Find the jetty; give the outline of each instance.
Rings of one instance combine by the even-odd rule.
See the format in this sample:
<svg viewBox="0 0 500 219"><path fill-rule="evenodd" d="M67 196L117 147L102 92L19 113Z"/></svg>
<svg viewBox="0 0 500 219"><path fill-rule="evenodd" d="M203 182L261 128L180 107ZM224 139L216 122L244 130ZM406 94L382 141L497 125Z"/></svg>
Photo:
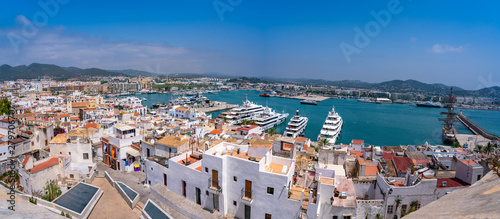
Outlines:
<svg viewBox="0 0 500 219"><path fill-rule="evenodd" d="M207 113L224 110L228 110L237 107L238 105L233 104L229 104L225 102L214 101L212 106L200 108L195 108L196 111L200 112Z"/></svg>
<svg viewBox="0 0 500 219"><path fill-rule="evenodd" d="M294 96L276 95L271 95L271 97L277 97L293 99L306 100L313 100L319 102L329 99L331 98L329 97L328 97L317 95L300 95Z"/></svg>
<svg viewBox="0 0 500 219"><path fill-rule="evenodd" d="M463 124L476 135L480 135L487 139L493 140L500 141L500 137L497 136L493 134L487 132L477 125L468 119L463 113L460 113L455 117Z"/></svg>

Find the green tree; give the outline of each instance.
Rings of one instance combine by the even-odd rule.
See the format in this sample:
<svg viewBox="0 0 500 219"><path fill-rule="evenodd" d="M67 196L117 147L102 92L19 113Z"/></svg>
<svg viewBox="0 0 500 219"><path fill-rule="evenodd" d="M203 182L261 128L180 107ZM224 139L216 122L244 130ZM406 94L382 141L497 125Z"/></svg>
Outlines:
<svg viewBox="0 0 500 219"><path fill-rule="evenodd" d="M277 133L275 127L270 127L272 128L269 128L266 132L271 136L273 136Z"/></svg>
<svg viewBox="0 0 500 219"><path fill-rule="evenodd" d="M488 154L489 156L495 149L495 148L493 144L490 143L492 142L488 142L487 146L483 148L484 153Z"/></svg>
<svg viewBox="0 0 500 219"><path fill-rule="evenodd" d="M9 114L11 107L11 102L6 98L5 98L0 101L0 115L7 114Z"/></svg>
<svg viewBox="0 0 500 219"><path fill-rule="evenodd" d="M321 138L319 142L318 140L318 148L320 147L324 147L329 145L329 142L327 138Z"/></svg>
<svg viewBox="0 0 500 219"><path fill-rule="evenodd" d="M474 152L479 153L483 153L483 146L482 145L478 145L474 148Z"/></svg>
<svg viewBox="0 0 500 219"><path fill-rule="evenodd" d="M61 195L61 190L54 180L51 180L46 182L46 186L44 188L44 193L41 198L50 202L54 200Z"/></svg>

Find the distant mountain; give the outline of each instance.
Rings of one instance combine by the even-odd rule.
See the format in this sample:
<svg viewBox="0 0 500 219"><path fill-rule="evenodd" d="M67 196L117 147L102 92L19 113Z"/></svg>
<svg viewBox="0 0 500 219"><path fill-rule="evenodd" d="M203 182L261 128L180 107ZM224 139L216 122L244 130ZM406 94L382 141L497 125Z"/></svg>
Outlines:
<svg viewBox="0 0 500 219"><path fill-rule="evenodd" d="M96 68L82 69L75 67L62 67L51 64L47 64L33 63L27 66L25 65L21 65L13 67L5 64L0 67L0 80L30 79L34 79L46 76L51 77L57 79L61 79L78 78L92 76L128 76L128 75L121 73L112 72Z"/></svg>
<svg viewBox="0 0 500 219"><path fill-rule="evenodd" d="M246 77L241 77L237 78L233 78L227 81L229 83L269 83L269 81L268 81L253 77L252 78Z"/></svg>
<svg viewBox="0 0 500 219"><path fill-rule="evenodd" d="M163 75L165 74L154 73L145 71L141 71L132 69L126 69L124 70L107 70L111 72L121 73L135 77L139 77L139 75L142 77L147 77Z"/></svg>

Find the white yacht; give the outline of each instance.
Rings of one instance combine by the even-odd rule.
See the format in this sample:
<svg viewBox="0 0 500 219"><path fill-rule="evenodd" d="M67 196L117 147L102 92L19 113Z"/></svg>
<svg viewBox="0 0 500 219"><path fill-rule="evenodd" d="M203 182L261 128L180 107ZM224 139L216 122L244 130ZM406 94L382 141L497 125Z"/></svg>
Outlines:
<svg viewBox="0 0 500 219"><path fill-rule="evenodd" d="M286 113L277 113L270 108L269 107L265 107L265 108L262 112L258 113L255 114L252 120L255 120L256 124L260 126L262 130L266 130L272 127L274 127L284 122L288 116L290 114Z"/></svg>
<svg viewBox="0 0 500 219"><path fill-rule="evenodd" d="M328 140L331 145L335 144L335 143L339 136L343 125L343 120L341 116L336 112L334 107L333 106L331 112L330 110L318 137L318 141L319 141L324 138L328 139Z"/></svg>
<svg viewBox="0 0 500 219"><path fill-rule="evenodd" d="M223 113L217 117L221 118L225 118L226 121L235 124L239 124L244 120L253 120L253 117L257 114L263 112L265 108L262 106L249 101L248 102L248 98L242 105L238 107Z"/></svg>
<svg viewBox="0 0 500 219"><path fill-rule="evenodd" d="M307 125L308 119L307 117L302 117L299 115L299 111L297 108L296 114L290 120L283 135L283 136L296 138L304 132Z"/></svg>

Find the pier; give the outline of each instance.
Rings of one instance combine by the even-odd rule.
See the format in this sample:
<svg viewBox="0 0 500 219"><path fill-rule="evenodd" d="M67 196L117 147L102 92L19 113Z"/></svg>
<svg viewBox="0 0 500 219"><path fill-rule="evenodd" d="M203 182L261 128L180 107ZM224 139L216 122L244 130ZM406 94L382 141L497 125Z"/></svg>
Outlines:
<svg viewBox="0 0 500 219"><path fill-rule="evenodd" d="M476 135L480 135L487 139L493 140L500 141L500 137L497 136L487 132L471 121L464 115L461 113L456 116L456 118L463 124Z"/></svg>
<svg viewBox="0 0 500 219"><path fill-rule="evenodd" d="M322 96L316 95L307 95L309 96L303 95L293 96L275 95L271 95L271 97L277 97L293 99L306 100L313 100L319 102L329 99L331 98L329 97Z"/></svg>
<svg viewBox="0 0 500 219"><path fill-rule="evenodd" d="M213 106L209 107L197 108L194 109L199 112L208 113L218 111L231 109L236 107L238 106L234 104L230 104L223 102L215 101L211 103L213 103Z"/></svg>

